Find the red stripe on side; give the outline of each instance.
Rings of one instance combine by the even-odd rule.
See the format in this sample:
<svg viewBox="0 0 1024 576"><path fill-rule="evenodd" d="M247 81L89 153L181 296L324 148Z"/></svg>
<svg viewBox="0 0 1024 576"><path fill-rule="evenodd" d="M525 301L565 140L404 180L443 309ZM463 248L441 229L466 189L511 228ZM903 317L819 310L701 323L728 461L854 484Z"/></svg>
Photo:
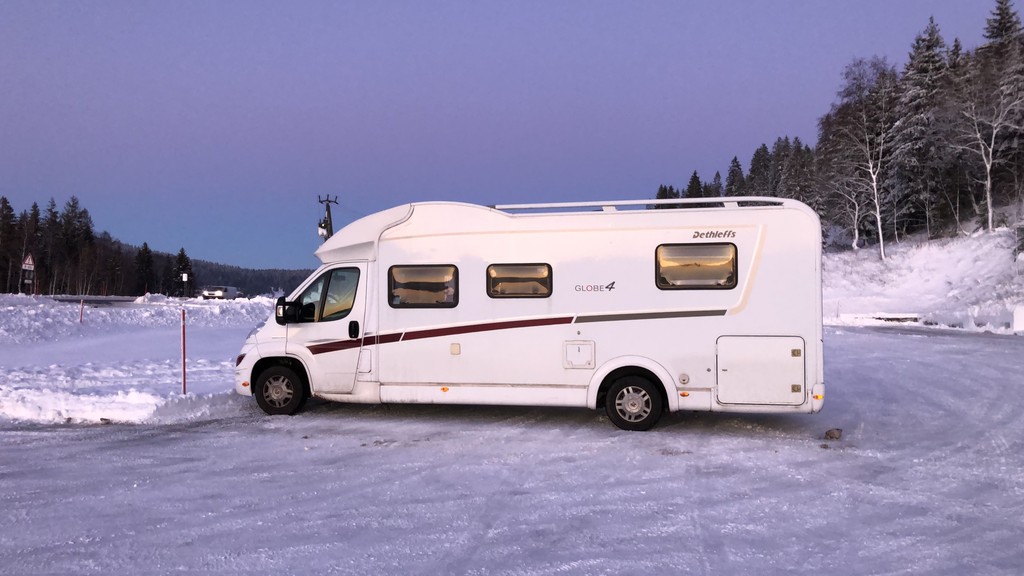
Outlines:
<svg viewBox="0 0 1024 576"><path fill-rule="evenodd" d="M410 332L379 335L364 337L361 341L356 339L318 344L307 347L313 355L357 348L363 345L376 345L393 343L400 341L430 338L472 333L510 329L568 324L572 322L572 317L554 318L510 321L460 326Z"/></svg>
<svg viewBox="0 0 1024 576"><path fill-rule="evenodd" d="M357 339L352 340L338 341L307 346L311 353L315 355L331 352L346 350L354 348L358 348L362 346L362 341Z"/></svg>
<svg viewBox="0 0 1024 576"><path fill-rule="evenodd" d="M315 355L324 353L351 349L360 347L366 345L373 345L393 343L401 340L403 333L395 333L393 334L367 336L360 340L350 340L322 343L306 347Z"/></svg>
<svg viewBox="0 0 1024 576"><path fill-rule="evenodd" d="M400 341L402 339L403 333L395 333L391 334L379 335L373 337L365 338L364 340L364 344L372 345L377 344L386 344Z"/></svg>
<svg viewBox="0 0 1024 576"><path fill-rule="evenodd" d="M450 327L412 332L407 332L402 339L403 341L463 334L510 329L568 324L572 322L572 317L563 317L559 318L553 318L526 320L512 321Z"/></svg>

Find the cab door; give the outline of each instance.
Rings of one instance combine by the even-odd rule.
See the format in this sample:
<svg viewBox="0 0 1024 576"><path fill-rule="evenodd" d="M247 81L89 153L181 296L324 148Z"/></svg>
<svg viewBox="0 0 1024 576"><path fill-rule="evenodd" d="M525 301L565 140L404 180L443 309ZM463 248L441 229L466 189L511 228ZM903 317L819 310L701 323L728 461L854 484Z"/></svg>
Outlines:
<svg viewBox="0 0 1024 576"><path fill-rule="evenodd" d="M286 353L302 359L307 368L311 393L351 393L354 387L362 347L366 302L367 264L362 262L343 264L325 271L306 287L295 301L298 308L298 320L287 325Z"/></svg>

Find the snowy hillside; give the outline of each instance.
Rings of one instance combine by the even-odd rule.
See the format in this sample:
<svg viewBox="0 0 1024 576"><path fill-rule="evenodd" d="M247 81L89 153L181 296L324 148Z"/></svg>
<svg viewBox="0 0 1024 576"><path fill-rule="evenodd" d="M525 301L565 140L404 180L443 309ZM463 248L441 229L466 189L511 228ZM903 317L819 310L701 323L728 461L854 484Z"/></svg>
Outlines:
<svg viewBox="0 0 1024 576"><path fill-rule="evenodd" d="M891 316L917 316L924 323L937 326L1000 332L1011 332L1015 308L1024 305L1024 262L1014 263L1015 236L1011 230L1001 229L991 234L979 233L967 238L936 240L929 242L912 241L887 245L887 261L880 261L877 250L867 249L825 255L823 263L823 310L825 324L842 325L879 323L872 318Z"/></svg>

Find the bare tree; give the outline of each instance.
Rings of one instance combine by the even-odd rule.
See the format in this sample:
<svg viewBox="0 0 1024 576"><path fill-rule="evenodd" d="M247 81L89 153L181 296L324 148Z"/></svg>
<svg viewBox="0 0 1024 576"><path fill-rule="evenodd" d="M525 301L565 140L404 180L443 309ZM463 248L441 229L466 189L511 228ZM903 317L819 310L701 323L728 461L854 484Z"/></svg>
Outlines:
<svg viewBox="0 0 1024 576"><path fill-rule="evenodd" d="M838 201L837 209L838 215L848 223L853 232L851 247L855 250L859 250L859 231L860 223L867 211L867 207L864 202L866 195L862 185L851 179L837 179L828 184L829 191Z"/></svg>
<svg viewBox="0 0 1024 576"><path fill-rule="evenodd" d="M1014 130L1024 130L1017 120L1024 111L1024 93L1020 89L1019 79L1014 72L995 74L984 65L976 65L966 78L961 90L961 107L962 121L959 126L960 141L955 145L958 149L968 152L980 162L983 176L980 180L984 189L987 218L987 230L992 231L994 227L993 208L993 172L996 167L1006 161L1007 157L999 155L999 149L1003 136ZM1022 61L1019 46L1015 45L1010 56L1010 61L1018 63Z"/></svg>
<svg viewBox="0 0 1024 576"><path fill-rule="evenodd" d="M866 204L873 217L879 244L879 255L882 260L886 259L882 211L887 202L883 182L883 174L888 168L890 149L889 135L894 122L893 110L897 100L897 73L883 58L875 57L869 60L857 59L844 69L844 84L838 94L839 100L819 123L819 146L830 167L830 185L839 197L846 198L856 218L854 226L859 225L860 210ZM859 236L855 227L855 238Z"/></svg>

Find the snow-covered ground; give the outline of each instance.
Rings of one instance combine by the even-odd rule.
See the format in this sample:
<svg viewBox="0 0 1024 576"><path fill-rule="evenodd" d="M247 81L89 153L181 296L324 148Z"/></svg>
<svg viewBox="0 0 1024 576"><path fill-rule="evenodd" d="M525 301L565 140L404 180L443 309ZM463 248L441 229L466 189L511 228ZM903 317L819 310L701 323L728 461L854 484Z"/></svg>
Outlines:
<svg viewBox="0 0 1024 576"><path fill-rule="evenodd" d="M121 306L86 308L79 323L80 306L21 296L0 296L0 574L215 573L240 574L575 574L718 573L889 574L1024 574L1024 337L1011 335L1013 310L1024 301L1024 283L1013 271L1011 234L1003 232L931 244L893 246L886 264L869 251L831 255L824 261L827 404L818 415L756 416L681 413L667 416L651 433L625 433L595 412L568 409L429 406L351 406L313 402L299 417L265 418L252 401L231 392L233 360L247 332L271 312L268 298L230 302L151 300ZM180 309L186 308L188 394L181 396ZM873 327L884 314L920 317L921 324ZM822 439L829 428L843 428L841 441Z"/></svg>

